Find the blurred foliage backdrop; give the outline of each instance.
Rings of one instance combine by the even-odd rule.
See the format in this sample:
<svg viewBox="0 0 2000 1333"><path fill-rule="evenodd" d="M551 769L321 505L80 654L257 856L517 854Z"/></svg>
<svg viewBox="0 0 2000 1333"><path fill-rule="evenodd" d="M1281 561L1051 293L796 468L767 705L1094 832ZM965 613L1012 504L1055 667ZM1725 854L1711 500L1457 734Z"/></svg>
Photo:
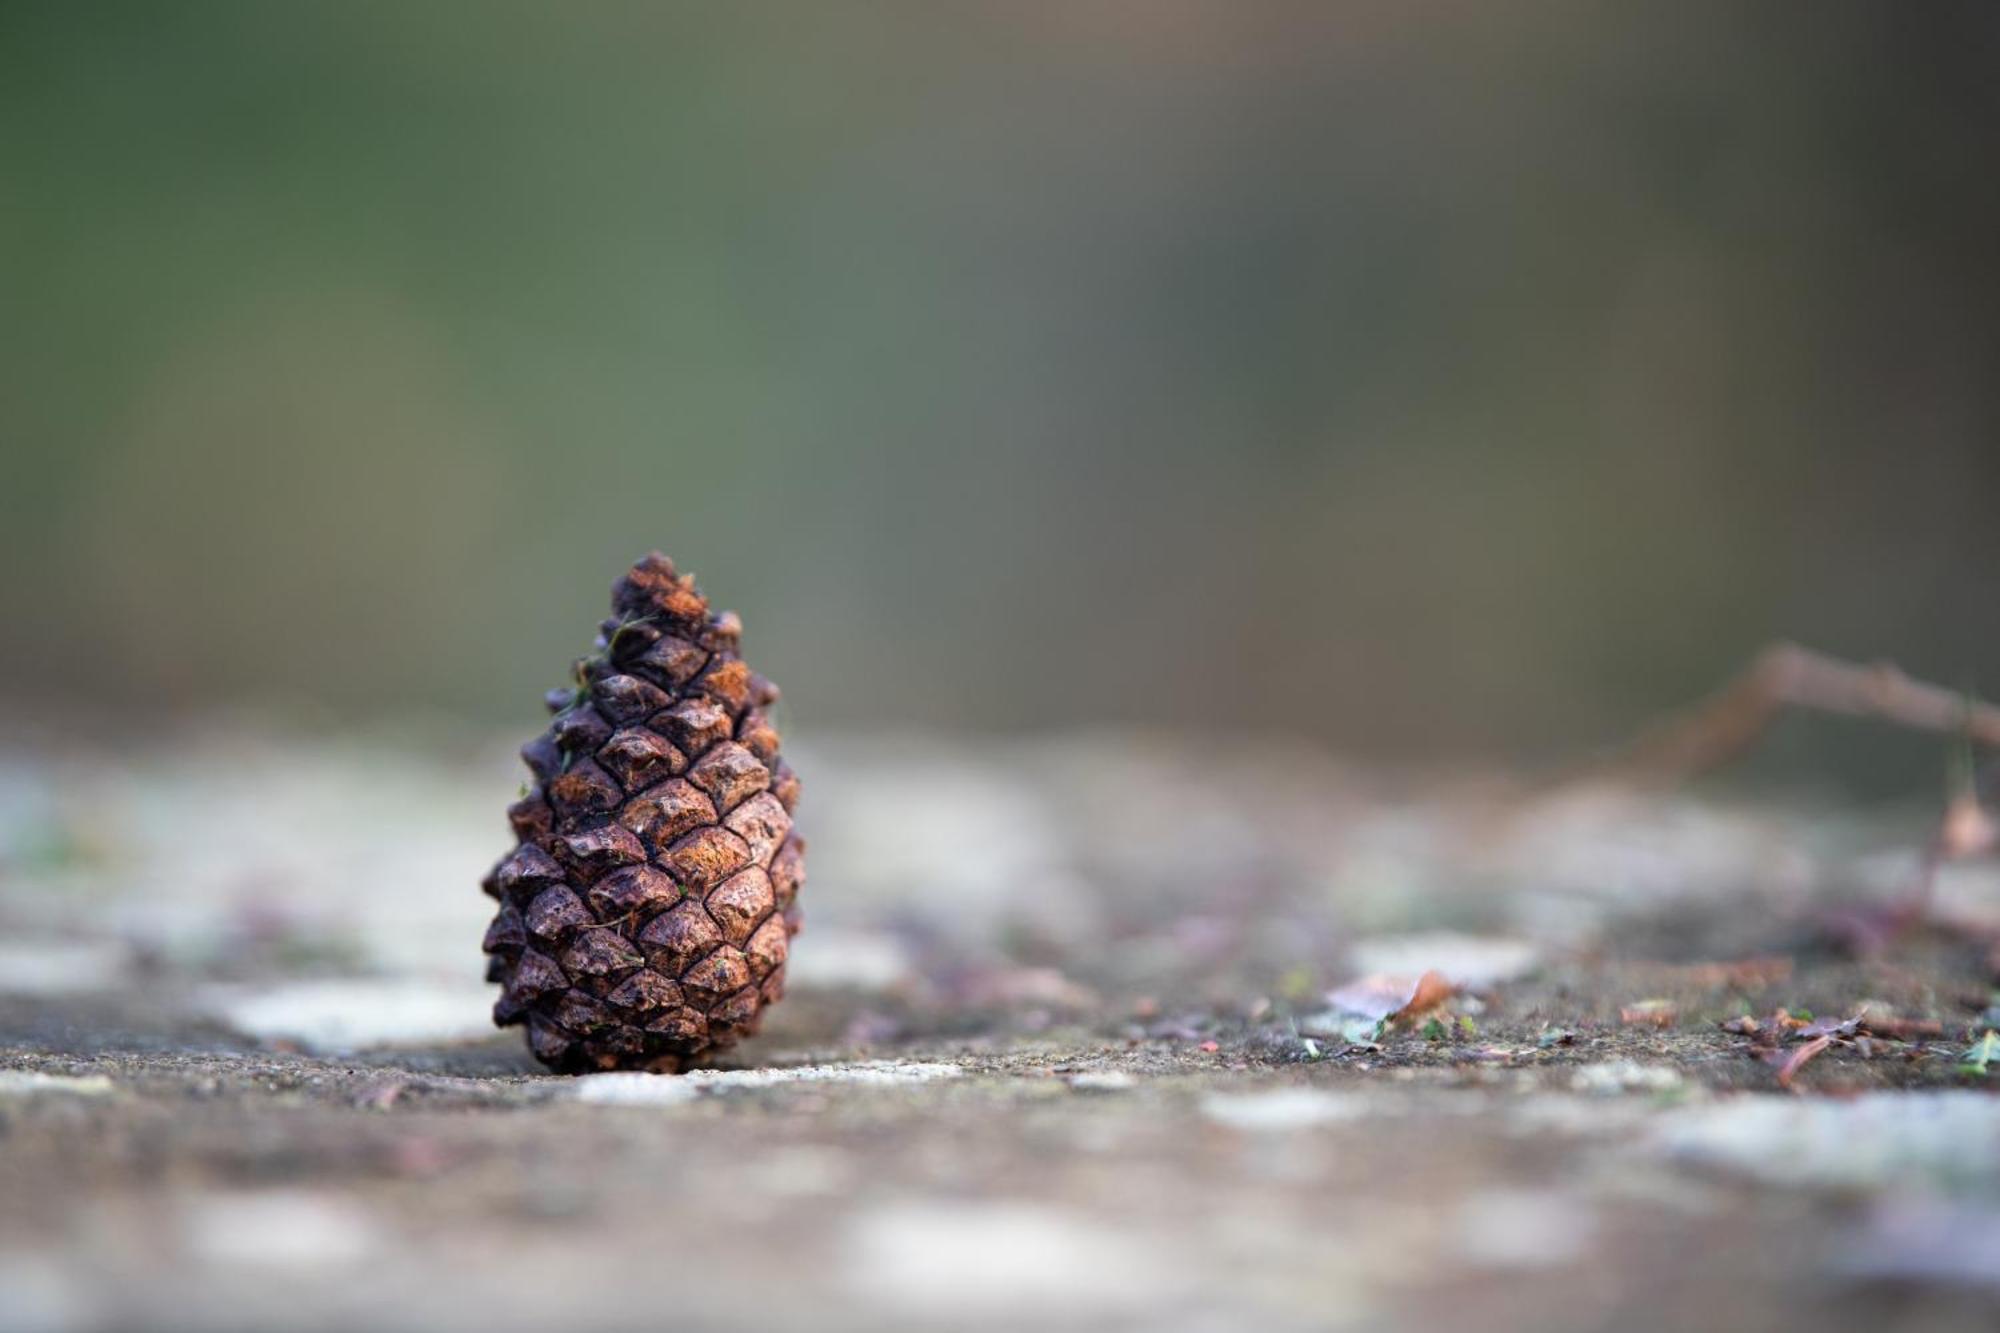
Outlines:
<svg viewBox="0 0 2000 1333"><path fill-rule="evenodd" d="M1081 722L1296 731L1363 753L1552 752L1601 740L1712 683L1773 633L1963 681L2000 676L2000 10L1985 4L968 4L30 3L0 3L0 693L17 714L86 706L155 721L250 699L337 719L432 710L523 727L587 634L620 562L659 544L750 620L750 651L806 725L1037 728Z"/></svg>

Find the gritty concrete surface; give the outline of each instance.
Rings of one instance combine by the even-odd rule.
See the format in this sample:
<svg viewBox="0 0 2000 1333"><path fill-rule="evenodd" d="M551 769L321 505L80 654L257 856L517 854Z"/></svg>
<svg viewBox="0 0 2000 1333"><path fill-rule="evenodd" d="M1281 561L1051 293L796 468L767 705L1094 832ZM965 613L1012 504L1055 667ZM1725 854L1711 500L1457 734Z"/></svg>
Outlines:
<svg viewBox="0 0 2000 1333"><path fill-rule="evenodd" d="M828 740L799 747L813 857L792 989L763 1036L690 1076L549 1077L486 1021L478 876L508 843L500 812L517 782L504 748L455 736L303 738L212 726L199 737L117 752L22 739L0 759L0 1329L1008 1328L1991 1329L2000 1317L2000 1078L1967 1054L1994 1022L2000 873L1979 861L1951 867L1928 920L1859 956L1830 942L1907 887L1934 812L1585 788L1534 797L1497 782L1367 776L1308 753L1106 737L1050 743ZM1429 970L1460 989L1436 1010L1382 1028L1378 1021ZM1781 1088L1778 1065L1825 1028L1825 1048ZM1723 1023L1790 1014L1779 1044Z"/></svg>

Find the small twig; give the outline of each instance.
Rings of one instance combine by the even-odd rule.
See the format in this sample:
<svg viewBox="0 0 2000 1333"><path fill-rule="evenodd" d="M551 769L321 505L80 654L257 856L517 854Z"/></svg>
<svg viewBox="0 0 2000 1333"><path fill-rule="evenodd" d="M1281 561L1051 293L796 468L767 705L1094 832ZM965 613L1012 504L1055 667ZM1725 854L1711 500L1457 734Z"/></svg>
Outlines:
<svg viewBox="0 0 2000 1333"><path fill-rule="evenodd" d="M2000 707L1912 678L1890 663L1860 666L1789 643L1777 643L1760 654L1752 666L1717 694L1685 713L1651 727L1616 755L1569 777L1611 777L1641 785L1672 785L1721 767L1753 747L1783 710L1795 708L1881 720L1909 728L1943 734L1963 734L1975 745L2000 749Z"/></svg>
<svg viewBox="0 0 2000 1333"><path fill-rule="evenodd" d="M1798 1091L1793 1082L1804 1065L1826 1050L1831 1045L1832 1039L1829 1035L1820 1035L1795 1048L1784 1061L1777 1073L1777 1083L1788 1091Z"/></svg>

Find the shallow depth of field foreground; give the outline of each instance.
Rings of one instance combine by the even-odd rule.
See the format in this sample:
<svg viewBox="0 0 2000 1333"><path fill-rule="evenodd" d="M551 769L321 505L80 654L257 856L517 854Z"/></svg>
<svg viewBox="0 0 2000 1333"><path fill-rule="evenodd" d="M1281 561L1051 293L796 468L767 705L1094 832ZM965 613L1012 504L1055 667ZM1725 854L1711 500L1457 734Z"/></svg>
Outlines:
<svg viewBox="0 0 2000 1333"><path fill-rule="evenodd" d="M1593 778L1550 791L1485 780L1378 782L1302 748L1197 748L1112 735L1000 744L826 738L795 761L813 777L814 880L788 995L763 1035L693 1075L548 1076L488 1020L474 941L490 905L469 884L491 852L513 762L507 748L226 732L110 758L11 751L4 767L7 942L0 954L0 1272L7 1328L508 1328L710 1326L1374 1327L1460 1321L1501 1329L1990 1328L2000 1223L2000 1081L1993 943L2000 935L2000 866L1970 858L1943 866L1922 921L1896 922L1935 830L1922 811L1649 794Z"/></svg>

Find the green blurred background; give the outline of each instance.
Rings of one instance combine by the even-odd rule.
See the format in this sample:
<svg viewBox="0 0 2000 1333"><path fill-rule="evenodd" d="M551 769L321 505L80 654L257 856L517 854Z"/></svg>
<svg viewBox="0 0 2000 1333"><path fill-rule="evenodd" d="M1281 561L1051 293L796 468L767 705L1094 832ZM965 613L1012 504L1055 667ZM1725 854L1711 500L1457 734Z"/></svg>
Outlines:
<svg viewBox="0 0 2000 1333"><path fill-rule="evenodd" d="M1084 723L1299 733L1359 754L1543 756L1597 743L1713 684L1775 633L1962 683L2000 673L2000 10L1990 5L1491 4L8 4L0 5L0 695L10 712L159 721L249 703L335 720L436 712L525 730L591 628L621 562L657 544L748 620L751 660L785 684L796 725L1043 729ZM1842 751L1847 769L1933 765L1923 752Z"/></svg>

